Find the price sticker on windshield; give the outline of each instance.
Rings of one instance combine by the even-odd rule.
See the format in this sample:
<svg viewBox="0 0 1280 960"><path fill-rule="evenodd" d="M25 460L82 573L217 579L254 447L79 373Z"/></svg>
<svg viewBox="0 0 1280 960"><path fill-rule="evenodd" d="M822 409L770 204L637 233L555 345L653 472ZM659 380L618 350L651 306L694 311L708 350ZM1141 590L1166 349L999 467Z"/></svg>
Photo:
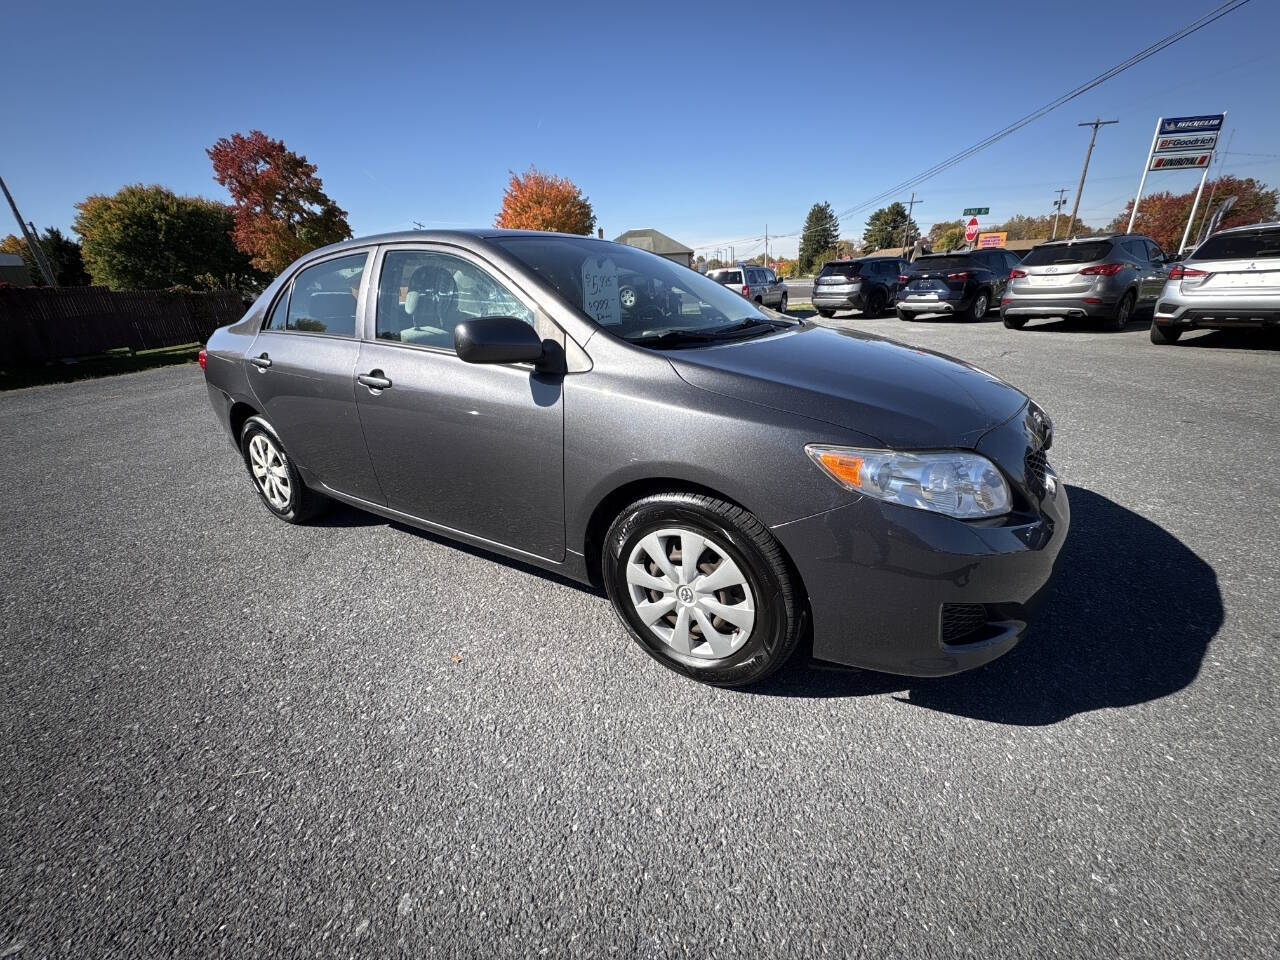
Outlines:
<svg viewBox="0 0 1280 960"><path fill-rule="evenodd" d="M621 321L621 308L617 267L611 259L598 260L589 256L582 265L583 308L588 315L601 325L619 325Z"/></svg>

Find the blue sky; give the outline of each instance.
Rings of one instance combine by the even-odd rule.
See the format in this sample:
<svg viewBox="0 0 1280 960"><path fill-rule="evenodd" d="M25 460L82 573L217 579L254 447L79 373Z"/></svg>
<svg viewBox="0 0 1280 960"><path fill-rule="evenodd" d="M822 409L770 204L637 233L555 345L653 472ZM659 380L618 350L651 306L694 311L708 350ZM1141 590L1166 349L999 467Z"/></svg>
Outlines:
<svg viewBox="0 0 1280 960"><path fill-rule="evenodd" d="M940 3L730 4L599 3L287 4L64 3L10 5L4 16L6 71L0 169L28 220L68 229L82 197L140 181L225 200L203 150L220 136L259 127L309 157L358 235L424 224L443 227L491 225L509 173L531 165L572 178L589 197L608 237L634 227L656 227L693 246L796 231L815 200L848 209L1049 101L1217 5L1217 0ZM1098 115L1121 123L1101 130L1082 204L1082 219L1101 224L1121 209L1134 190L1157 116L1228 111L1226 130L1236 129L1225 171L1279 183L1280 2L1257 0L918 188L918 223L955 218L964 206L990 206L991 218L1047 211L1058 186L1074 192L1089 132L1075 125ZM1196 174L1182 171L1150 179L1148 189L1190 190ZM866 211L842 219L842 236L859 236ZM737 256L759 253L759 243L737 243ZM0 233L14 230L7 210L0 210ZM783 239L775 250L793 253L796 241Z"/></svg>

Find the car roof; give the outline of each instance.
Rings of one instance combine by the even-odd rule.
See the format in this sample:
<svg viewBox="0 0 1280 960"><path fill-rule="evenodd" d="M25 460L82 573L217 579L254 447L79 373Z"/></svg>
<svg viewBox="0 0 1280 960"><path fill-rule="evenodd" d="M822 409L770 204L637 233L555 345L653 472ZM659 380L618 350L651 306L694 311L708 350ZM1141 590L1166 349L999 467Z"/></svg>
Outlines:
<svg viewBox="0 0 1280 960"><path fill-rule="evenodd" d="M1256 230L1267 230L1280 229L1280 221L1271 221L1233 227L1217 231L1214 235L1225 233L1245 232Z"/></svg>
<svg viewBox="0 0 1280 960"><path fill-rule="evenodd" d="M473 244L477 241L485 241L518 237L560 237L577 240L585 240L613 246L622 245L595 236L530 230L512 230L496 228L471 228L443 230L414 230L396 231L357 237L320 248L327 253L377 244L423 242L460 242Z"/></svg>

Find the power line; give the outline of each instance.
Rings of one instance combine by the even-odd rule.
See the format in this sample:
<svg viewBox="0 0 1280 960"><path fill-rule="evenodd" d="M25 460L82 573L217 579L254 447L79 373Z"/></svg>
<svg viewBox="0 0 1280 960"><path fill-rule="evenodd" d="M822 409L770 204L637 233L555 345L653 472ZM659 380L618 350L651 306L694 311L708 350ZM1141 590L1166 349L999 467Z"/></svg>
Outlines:
<svg viewBox="0 0 1280 960"><path fill-rule="evenodd" d="M895 196L900 195L1000 141L1020 129L1200 30L1219 19L1247 4L1251 0L1228 0L1192 22L1141 50L1107 70L967 148L943 160L919 174L838 213L836 218L841 219ZM773 235L778 238L799 236L801 230L789 233Z"/></svg>

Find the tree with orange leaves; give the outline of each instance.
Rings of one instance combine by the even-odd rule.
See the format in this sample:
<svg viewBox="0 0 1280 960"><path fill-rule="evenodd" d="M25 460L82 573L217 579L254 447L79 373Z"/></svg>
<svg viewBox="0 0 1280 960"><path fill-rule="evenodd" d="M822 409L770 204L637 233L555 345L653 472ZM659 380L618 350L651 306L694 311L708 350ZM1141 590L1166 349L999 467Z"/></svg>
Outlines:
<svg viewBox="0 0 1280 960"><path fill-rule="evenodd" d="M278 274L300 256L316 248L352 237L345 212L324 193L322 181L316 174L316 166L301 155L288 150L281 140L273 139L255 129L246 136L238 133L220 139L207 151L214 168L214 178L231 193L234 222L232 236L238 249L250 256L254 267L272 275Z"/></svg>
<svg viewBox="0 0 1280 960"><path fill-rule="evenodd" d="M504 193L502 207L495 220L495 226L502 228L548 231L588 235L595 229L596 219L590 202L571 180L542 172L531 166L525 174L519 175L512 171L509 183Z"/></svg>

